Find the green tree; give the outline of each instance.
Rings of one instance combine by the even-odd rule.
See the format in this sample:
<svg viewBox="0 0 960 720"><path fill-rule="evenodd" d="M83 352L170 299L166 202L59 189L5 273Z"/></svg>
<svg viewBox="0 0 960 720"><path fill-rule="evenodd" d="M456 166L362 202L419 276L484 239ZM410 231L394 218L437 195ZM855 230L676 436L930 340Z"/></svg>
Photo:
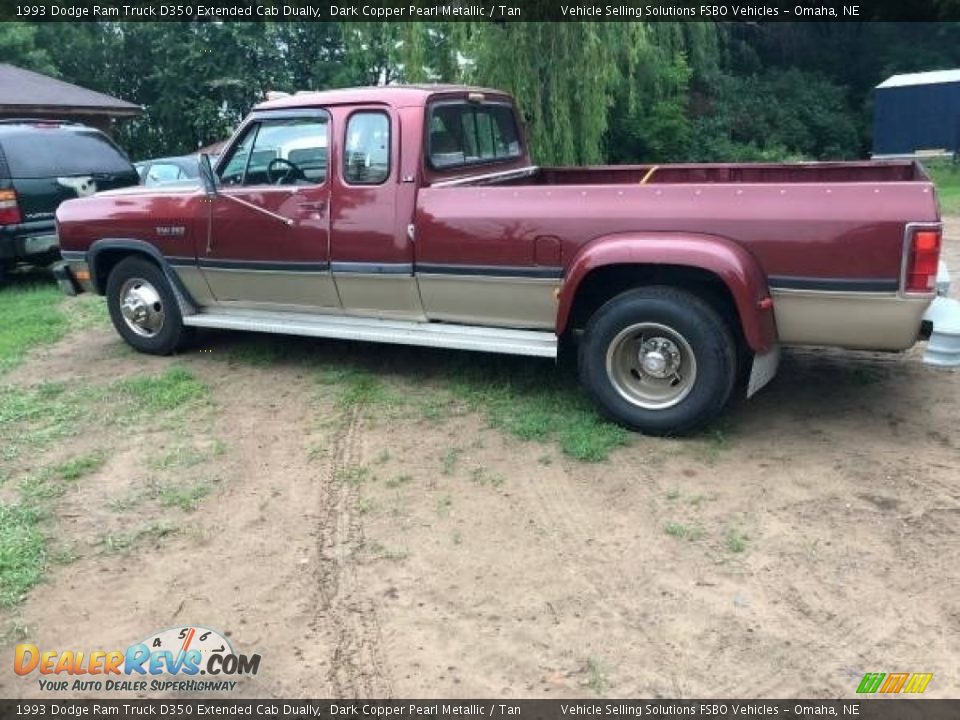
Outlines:
<svg viewBox="0 0 960 720"><path fill-rule="evenodd" d="M54 76L58 74L57 68L44 46L37 42L37 26L21 22L5 22L0 24L0 62L9 63L27 69Z"/></svg>
<svg viewBox="0 0 960 720"><path fill-rule="evenodd" d="M466 61L460 69L460 76L467 81L508 90L517 98L526 118L535 160L544 164L601 162L603 158L603 139L616 90L629 77L635 65L638 50L646 42L641 25L630 23L498 23L470 23L461 36L462 54Z"/></svg>

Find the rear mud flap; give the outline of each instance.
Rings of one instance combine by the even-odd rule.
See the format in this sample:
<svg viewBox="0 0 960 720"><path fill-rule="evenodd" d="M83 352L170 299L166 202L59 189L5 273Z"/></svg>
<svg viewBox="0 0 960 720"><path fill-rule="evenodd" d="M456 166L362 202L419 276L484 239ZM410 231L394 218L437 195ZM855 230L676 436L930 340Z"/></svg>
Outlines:
<svg viewBox="0 0 960 720"><path fill-rule="evenodd" d="M937 297L931 304L922 318L932 324L932 329L923 359L924 364L942 368L955 368L960 367L960 302L954 299L943 297Z"/></svg>
<svg viewBox="0 0 960 720"><path fill-rule="evenodd" d="M757 354L754 356L753 363L747 389L747 397L750 398L770 382L776 374L779 366L781 350L779 345L775 345L773 349L763 354Z"/></svg>

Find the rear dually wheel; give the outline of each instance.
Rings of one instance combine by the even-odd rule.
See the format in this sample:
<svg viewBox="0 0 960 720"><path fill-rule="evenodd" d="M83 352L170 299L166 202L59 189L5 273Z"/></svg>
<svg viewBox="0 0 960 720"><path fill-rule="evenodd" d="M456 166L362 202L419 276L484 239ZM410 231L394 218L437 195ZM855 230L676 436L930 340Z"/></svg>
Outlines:
<svg viewBox="0 0 960 720"><path fill-rule="evenodd" d="M697 296L675 288L658 286L631 290L613 298L600 308L588 322L579 350L579 370L582 383L603 412L613 420L630 428L652 435L681 434L701 426L719 413L730 396L737 370L736 347L730 328L713 308Z"/></svg>

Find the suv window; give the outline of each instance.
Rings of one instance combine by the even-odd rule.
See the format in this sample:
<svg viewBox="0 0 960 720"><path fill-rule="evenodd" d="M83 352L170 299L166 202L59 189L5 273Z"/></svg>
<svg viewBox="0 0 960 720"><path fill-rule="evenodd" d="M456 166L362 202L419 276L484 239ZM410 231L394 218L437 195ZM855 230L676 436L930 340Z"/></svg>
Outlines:
<svg viewBox="0 0 960 720"><path fill-rule="evenodd" d="M149 186L184 179L188 177L179 166L167 163L154 163L150 167L144 179L145 184Z"/></svg>
<svg viewBox="0 0 960 720"><path fill-rule="evenodd" d="M220 174L221 182L226 185L304 185L321 184L326 181L328 150L328 123L326 117L302 117L260 121L249 127L222 166Z"/></svg>
<svg viewBox="0 0 960 720"><path fill-rule="evenodd" d="M380 111L360 111L351 115L346 128L343 175L347 183L354 184L374 185L383 183L390 176L390 121L388 115Z"/></svg>
<svg viewBox="0 0 960 720"><path fill-rule="evenodd" d="M126 174L134 171L128 158L104 135L94 130L67 130L55 128L37 128L3 134L0 138L0 146L12 178L39 178L88 174Z"/></svg>
<svg viewBox="0 0 960 720"><path fill-rule="evenodd" d="M512 159L523 155L512 107L505 104L464 103L444 103L433 106L430 112L428 147L431 167L440 169Z"/></svg>

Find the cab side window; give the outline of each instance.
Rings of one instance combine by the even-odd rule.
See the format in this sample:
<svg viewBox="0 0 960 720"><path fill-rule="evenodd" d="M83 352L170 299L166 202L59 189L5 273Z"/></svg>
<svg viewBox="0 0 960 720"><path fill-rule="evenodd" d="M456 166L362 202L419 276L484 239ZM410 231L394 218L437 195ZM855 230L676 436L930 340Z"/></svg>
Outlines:
<svg viewBox="0 0 960 720"><path fill-rule="evenodd" d="M328 153L328 123L325 117L299 117L264 120L251 126L234 148L230 156L223 165L220 175L222 184L247 186L262 185L314 185L324 183L327 175Z"/></svg>
<svg viewBox="0 0 960 720"><path fill-rule="evenodd" d="M343 169L343 177L347 183L357 185L378 185L386 181L390 174L390 120L388 114L378 111L359 111L350 116L345 133Z"/></svg>

